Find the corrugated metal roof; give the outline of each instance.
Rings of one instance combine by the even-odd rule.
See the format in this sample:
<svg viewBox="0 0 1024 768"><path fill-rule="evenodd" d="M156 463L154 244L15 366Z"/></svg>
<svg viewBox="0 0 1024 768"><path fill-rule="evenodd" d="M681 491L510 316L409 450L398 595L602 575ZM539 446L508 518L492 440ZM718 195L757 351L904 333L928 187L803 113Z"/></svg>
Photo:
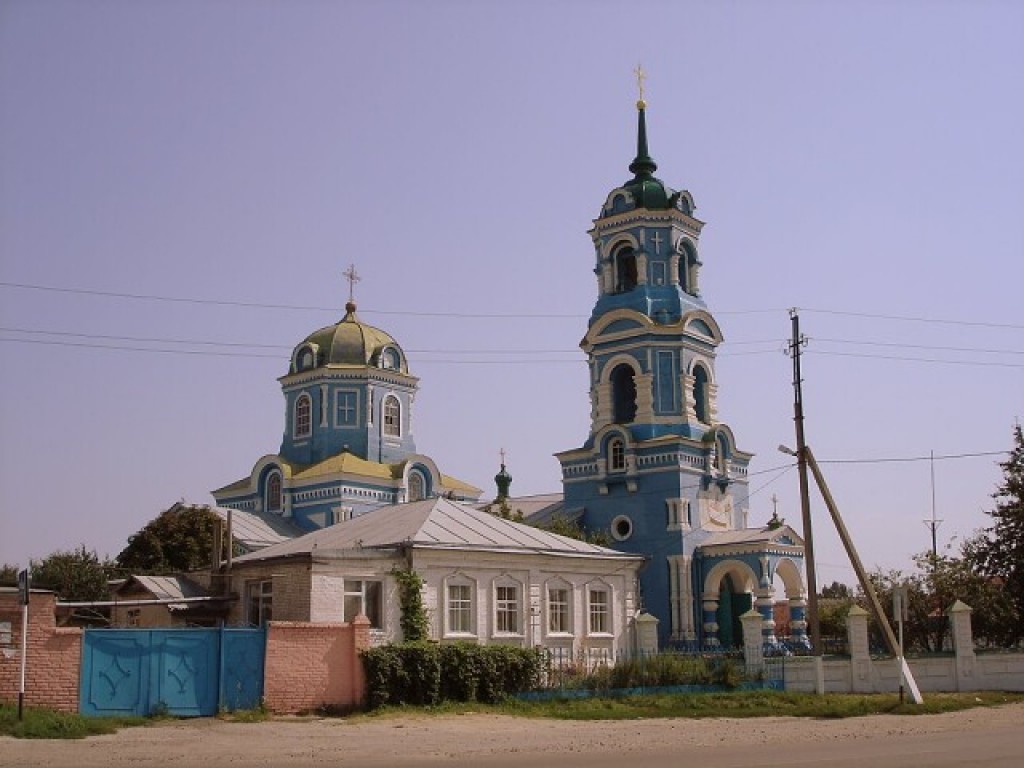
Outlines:
<svg viewBox="0 0 1024 768"><path fill-rule="evenodd" d="M182 576L160 576L139 575L128 578L118 591L118 595L124 592L132 592L137 585L149 592L157 599L164 600L171 600L183 598L205 597L209 595L201 586ZM188 608L188 603L172 603L167 604L169 610L184 610Z"/></svg>
<svg viewBox="0 0 1024 768"><path fill-rule="evenodd" d="M249 552L259 550L300 536L305 532L288 520L276 515L218 507L209 508L226 522L229 511L232 518L232 537Z"/></svg>
<svg viewBox="0 0 1024 768"><path fill-rule="evenodd" d="M764 527L759 529L744 529L714 533L702 540L700 546L704 547L759 543L771 543L786 546L803 546L803 541L787 524L777 528ZM789 538L793 544L780 541L784 538Z"/></svg>
<svg viewBox="0 0 1024 768"><path fill-rule="evenodd" d="M429 548L461 548L514 551L541 551L563 554L575 554L615 558L633 558L637 557L500 518L478 510L469 505L442 498L436 498L400 505L385 506L355 518L236 559L243 562L280 557L358 549L396 547L403 544Z"/></svg>

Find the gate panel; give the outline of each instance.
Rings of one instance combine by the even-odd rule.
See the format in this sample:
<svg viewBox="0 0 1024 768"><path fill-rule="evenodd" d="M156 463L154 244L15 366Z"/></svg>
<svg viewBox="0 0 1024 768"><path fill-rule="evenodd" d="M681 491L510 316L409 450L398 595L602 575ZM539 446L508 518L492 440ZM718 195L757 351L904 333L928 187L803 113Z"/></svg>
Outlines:
<svg viewBox="0 0 1024 768"><path fill-rule="evenodd" d="M221 630L221 651L220 706L230 711L257 708L261 703L263 694L266 633L264 628L226 628Z"/></svg>
<svg viewBox="0 0 1024 768"><path fill-rule="evenodd" d="M215 629L152 630L151 661L151 689L150 698L152 705L177 716L210 716L217 712L217 688L219 644L219 631Z"/></svg>
<svg viewBox="0 0 1024 768"><path fill-rule="evenodd" d="M80 712L85 715L104 716L149 714L149 659L150 637L147 630L86 630L83 636L83 645L80 688Z"/></svg>

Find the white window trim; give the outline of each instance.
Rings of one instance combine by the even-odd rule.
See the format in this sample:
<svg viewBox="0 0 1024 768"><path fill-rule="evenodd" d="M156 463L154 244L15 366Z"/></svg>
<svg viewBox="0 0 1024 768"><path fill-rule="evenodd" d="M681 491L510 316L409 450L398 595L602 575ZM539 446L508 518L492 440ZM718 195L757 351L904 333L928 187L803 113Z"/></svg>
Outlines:
<svg viewBox="0 0 1024 768"><path fill-rule="evenodd" d="M302 439L311 437L313 430L313 406L312 397L306 392L302 392L295 400L292 411L292 435L293 439ZM309 400L309 429L305 432L300 432L298 420L299 406L303 399Z"/></svg>
<svg viewBox="0 0 1024 768"><path fill-rule="evenodd" d="M263 497L263 510L268 513L283 514L285 506L284 499L284 491L283 474L280 470L276 468L267 473L264 486ZM273 478L277 477L280 488L280 505L276 508L271 510L270 503L270 485Z"/></svg>
<svg viewBox="0 0 1024 768"><path fill-rule="evenodd" d="M491 636L497 638L525 638L525 616L523 607L524 593L524 587L522 583L510 578L504 578L495 581L492 586L492 627ZM498 598L498 589L512 587L516 589L515 613L516 619L516 631L498 630L499 603Z"/></svg>
<svg viewBox="0 0 1024 768"><path fill-rule="evenodd" d="M465 639L478 638L478 605L477 584L471 579L461 575L445 579L442 595L443 637ZM470 596L469 617L469 630L456 630L451 628L451 598L450 587L468 587Z"/></svg>
<svg viewBox="0 0 1024 768"><path fill-rule="evenodd" d="M246 604L246 622L252 626L262 626L273 618L273 579L259 579L247 582L245 586ZM254 590L258 590L256 596L258 600L258 614L254 623L251 613ZM270 617L264 618L264 608L269 603Z"/></svg>
<svg viewBox="0 0 1024 768"><path fill-rule="evenodd" d="M384 593L386 588L385 580L378 576L370 576L347 576L343 578L342 589L342 616L344 621L350 622L356 617L346 618L345 613L345 602L348 597L359 594L361 598L361 614L369 617L365 610L367 597L366 583L376 583L380 585L379 595L380 603L378 610L380 617L380 627L370 626L374 630L384 630L386 622ZM348 591L347 582L358 581L361 585L361 592Z"/></svg>
<svg viewBox="0 0 1024 768"><path fill-rule="evenodd" d="M398 440L402 438L403 434L403 423L402 402L396 395L390 393L381 400L381 434L383 439L388 440ZM388 403L392 401L397 405L397 432L393 434L388 431L388 425L386 415Z"/></svg>
<svg viewBox="0 0 1024 768"><path fill-rule="evenodd" d="M544 596L545 600L545 618L544 629L546 637L561 638L575 637L574 626L574 604L575 592L572 585L562 580L555 580L545 584ZM566 617L567 629L551 631L551 619L552 615L551 608L551 590L561 590L565 592L566 600Z"/></svg>
<svg viewBox="0 0 1024 768"><path fill-rule="evenodd" d="M612 587L602 582L588 584L585 589L586 599L586 622L587 636L604 638L614 636L613 598L614 598ZM607 628L603 631L594 630L592 626L593 592L603 592L606 596L605 613Z"/></svg>
<svg viewBox="0 0 1024 768"><path fill-rule="evenodd" d="M616 472L623 472L627 470L626 449L626 442L622 437L616 436L608 440L607 447L607 470L609 473ZM616 446L621 450L621 464L616 464L615 457Z"/></svg>

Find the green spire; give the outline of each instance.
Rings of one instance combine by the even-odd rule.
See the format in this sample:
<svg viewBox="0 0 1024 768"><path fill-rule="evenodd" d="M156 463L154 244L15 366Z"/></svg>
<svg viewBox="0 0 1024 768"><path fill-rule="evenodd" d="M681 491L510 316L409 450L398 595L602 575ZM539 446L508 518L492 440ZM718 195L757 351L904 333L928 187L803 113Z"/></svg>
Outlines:
<svg viewBox="0 0 1024 768"><path fill-rule="evenodd" d="M656 162L648 155L648 147L645 114L646 105L643 99L637 101L638 117L637 154L629 168L637 179L650 178L657 169Z"/></svg>

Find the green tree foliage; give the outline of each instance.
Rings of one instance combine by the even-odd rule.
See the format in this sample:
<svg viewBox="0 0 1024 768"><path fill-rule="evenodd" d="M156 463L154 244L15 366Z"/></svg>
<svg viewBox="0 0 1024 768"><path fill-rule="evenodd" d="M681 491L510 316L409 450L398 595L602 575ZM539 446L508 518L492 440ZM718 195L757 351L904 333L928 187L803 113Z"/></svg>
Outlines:
<svg viewBox="0 0 1024 768"><path fill-rule="evenodd" d="M994 522L992 526L984 529L975 537L965 542L962 551L965 560L979 572L1002 586L1013 608L1012 625L1003 639L1004 644L1024 641L1024 432L1018 423L1013 431L1014 445L1007 460L1001 464L1004 474L1003 482L993 495L996 504L994 509L987 512Z"/></svg>
<svg viewBox="0 0 1024 768"><path fill-rule="evenodd" d="M0 586L13 586L17 584L17 575L19 571L18 567L7 563L0 565Z"/></svg>
<svg viewBox="0 0 1024 768"><path fill-rule="evenodd" d="M211 563L215 527L221 525L218 516L206 507L188 505L179 503L166 510L129 538L127 547L117 555L117 563L122 569L138 573L163 574L193 571L209 567Z"/></svg>
<svg viewBox="0 0 1024 768"><path fill-rule="evenodd" d="M50 589L65 601L93 601L104 600L109 597L108 574L112 567L110 561L100 561L95 551L88 551L83 544L78 549L71 551L56 551L40 561L32 561L31 566L32 588Z"/></svg>
<svg viewBox="0 0 1024 768"><path fill-rule="evenodd" d="M820 598L831 599L852 599L854 592L848 585L836 581L835 581L821 589Z"/></svg>

